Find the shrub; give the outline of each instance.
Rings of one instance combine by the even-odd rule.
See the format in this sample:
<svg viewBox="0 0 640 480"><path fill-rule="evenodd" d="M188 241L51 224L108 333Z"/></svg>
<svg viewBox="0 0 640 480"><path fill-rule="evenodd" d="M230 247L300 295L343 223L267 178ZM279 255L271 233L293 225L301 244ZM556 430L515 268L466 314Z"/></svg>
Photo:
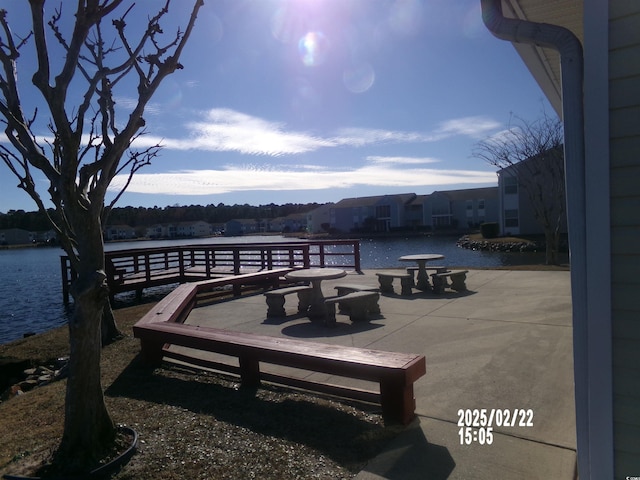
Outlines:
<svg viewBox="0 0 640 480"><path fill-rule="evenodd" d="M480 224L480 231L483 238L496 238L499 234L499 224L496 222L488 222Z"/></svg>

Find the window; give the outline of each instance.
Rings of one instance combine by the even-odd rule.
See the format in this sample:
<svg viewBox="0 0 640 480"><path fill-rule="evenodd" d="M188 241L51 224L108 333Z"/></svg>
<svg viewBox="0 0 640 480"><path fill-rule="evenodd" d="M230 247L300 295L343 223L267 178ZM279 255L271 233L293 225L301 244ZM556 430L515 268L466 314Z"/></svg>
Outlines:
<svg viewBox="0 0 640 480"><path fill-rule="evenodd" d="M391 216L391 206L389 205L378 205L380 206L376 206L376 218L390 218Z"/></svg>
<svg viewBox="0 0 640 480"><path fill-rule="evenodd" d="M432 219L432 223L434 227L449 226L451 225L451 216L447 215L443 215L441 216L433 216Z"/></svg>
<svg viewBox="0 0 640 480"><path fill-rule="evenodd" d="M485 200L483 199L479 199L478 202L478 215L481 216L485 216Z"/></svg>
<svg viewBox="0 0 640 480"><path fill-rule="evenodd" d="M467 200L466 203L466 216L468 217L472 217L473 215L473 201L471 200Z"/></svg>
<svg viewBox="0 0 640 480"><path fill-rule="evenodd" d="M518 209L508 209L504 211L505 227L518 227L519 225L518 215L519 215Z"/></svg>
<svg viewBox="0 0 640 480"><path fill-rule="evenodd" d="M504 192L506 194L517 194L518 192L518 185L517 178L512 176L508 176L503 178Z"/></svg>

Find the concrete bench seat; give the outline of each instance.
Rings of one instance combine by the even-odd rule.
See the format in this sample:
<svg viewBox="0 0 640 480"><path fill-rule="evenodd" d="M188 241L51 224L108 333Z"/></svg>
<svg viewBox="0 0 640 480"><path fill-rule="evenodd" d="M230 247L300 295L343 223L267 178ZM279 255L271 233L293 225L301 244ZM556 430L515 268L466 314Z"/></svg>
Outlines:
<svg viewBox="0 0 640 480"><path fill-rule="evenodd" d="M354 284L338 284L340 285L335 285L334 289L336 290L338 295L345 295L352 292L359 291L369 291L378 292L379 288L377 286Z"/></svg>
<svg viewBox="0 0 640 480"><path fill-rule="evenodd" d="M324 300L327 312L325 323L329 326L336 324L336 304L347 306L347 310L351 321L362 321L367 320L369 314L379 314L380 310L378 302L380 296L377 291L357 291L342 295L329 297Z"/></svg>
<svg viewBox="0 0 640 480"><path fill-rule="evenodd" d="M465 291L467 290L465 281L468 270L457 270L431 274L434 293L442 293L446 287L448 287L456 291ZM448 278L451 282L450 285L447 281Z"/></svg>
<svg viewBox="0 0 640 480"><path fill-rule="evenodd" d="M405 425L411 422L415 416L414 382L426 373L425 355L374 350L278 337L273 337L206 327L165 322L154 322L152 317L151 321L139 322L134 327L134 336L141 340L142 360L149 365L159 365L164 357L172 358L204 367L225 370L231 369L240 375L242 388L258 389L261 380L273 382L319 392L378 403L382 406L382 415L386 424L400 423ZM320 382L260 371L260 362L379 383L379 392ZM203 351L214 352L239 358L239 368L225 365L197 356L172 351L167 345L177 345Z"/></svg>
<svg viewBox="0 0 640 480"><path fill-rule="evenodd" d="M386 293L394 293L393 284L393 279L399 278L401 286L401 295L406 296L411 295L414 284L413 274L403 273L383 272L385 273L376 273L380 286L380 291Z"/></svg>
<svg viewBox="0 0 640 480"><path fill-rule="evenodd" d="M380 291L378 287L369 285L351 284L340 284L333 287L337 291L337 295L340 296L346 295L353 292L363 291L378 292ZM338 309L342 312L348 312L349 308L348 302L338 303ZM376 300L374 310L369 313L378 314L380 313L379 308L377 301Z"/></svg>
<svg viewBox="0 0 640 480"><path fill-rule="evenodd" d="M436 273L440 273L448 271L448 268L444 266L439 266L433 265L431 266L426 266L425 269L427 271L433 270ZM410 274L414 274L419 270L419 266L408 266L410 267L406 267L406 271Z"/></svg>
<svg viewBox="0 0 640 480"><path fill-rule="evenodd" d="M298 296L298 313L304 313L309 309L312 289L310 286L292 286L268 291L264 293L268 307L267 313L267 317L283 317L287 315L284 307L285 301L285 296L287 295L296 293Z"/></svg>

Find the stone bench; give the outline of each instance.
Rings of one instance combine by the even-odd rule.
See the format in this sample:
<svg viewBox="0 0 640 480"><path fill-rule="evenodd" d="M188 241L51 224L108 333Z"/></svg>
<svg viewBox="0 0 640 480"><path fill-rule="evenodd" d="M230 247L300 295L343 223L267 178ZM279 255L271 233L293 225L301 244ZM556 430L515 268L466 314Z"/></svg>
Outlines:
<svg viewBox="0 0 640 480"><path fill-rule="evenodd" d="M356 291L343 295L329 297L324 300L327 312L325 322L328 326L335 325L336 321L336 304L347 306L347 310L351 321L362 321L367 320L369 314L380 314L380 309L378 303L380 294L376 291Z"/></svg>
<svg viewBox="0 0 640 480"><path fill-rule="evenodd" d="M431 274L434 293L442 293L445 287L448 287L456 291L465 291L467 290L465 281L466 279L467 270L459 270L457 271L450 271ZM450 285L447 281L448 278L451 282Z"/></svg>
<svg viewBox="0 0 640 480"><path fill-rule="evenodd" d="M414 382L426 373L425 355L395 352L390 352L299 340L281 337L272 337L242 332L237 332L200 326L179 324L168 322L155 322L153 317L150 321L138 322L133 328L134 336L141 341L142 359L147 365L158 366L165 356L208 368L226 371L232 368L198 355L191 355L172 351L167 345L177 345L203 351L214 352L239 358L239 367L233 366L233 371L240 374L242 388L257 389L262 380L349 398L379 403L382 408L382 415L386 424L399 423L407 425L415 416ZM379 383L379 392L292 377L281 374L260 372L260 363L266 363Z"/></svg>
<svg viewBox="0 0 640 480"><path fill-rule="evenodd" d="M386 273L375 273L377 274L380 286L380 291L386 293L394 293L393 285L393 281L396 277L400 279L401 287L401 295L406 296L412 294L412 290L414 283L413 275L406 273Z"/></svg>
<svg viewBox="0 0 640 480"><path fill-rule="evenodd" d="M375 286L354 284L339 284L334 287L337 292L337 295L340 296L346 295L353 292L364 291L375 292L379 292L379 288ZM348 312L349 308L347 301L343 303L339 303L338 307L341 312ZM375 314L380 314L379 306L376 299L375 305L370 306L374 309L369 312Z"/></svg>
<svg viewBox="0 0 640 480"><path fill-rule="evenodd" d="M268 308L267 313L267 317L283 317L287 315L284 307L285 301L285 296L287 295L296 293L298 296L298 313L304 313L309 309L312 289L310 286L292 286L268 291L263 294L265 295Z"/></svg>
<svg viewBox="0 0 640 480"><path fill-rule="evenodd" d="M442 273L448 271L447 267L443 266L438 266L434 265L432 266L426 266L425 269L427 271L433 270L436 273ZM419 270L419 266L410 266L406 268L406 272L413 275Z"/></svg>

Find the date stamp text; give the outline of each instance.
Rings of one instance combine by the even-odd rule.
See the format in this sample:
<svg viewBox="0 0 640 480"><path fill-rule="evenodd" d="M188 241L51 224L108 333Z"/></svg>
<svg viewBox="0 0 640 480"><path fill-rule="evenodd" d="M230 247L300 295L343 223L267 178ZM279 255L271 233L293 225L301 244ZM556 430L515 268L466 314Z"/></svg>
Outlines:
<svg viewBox="0 0 640 480"><path fill-rule="evenodd" d="M489 445L493 443L494 428L533 427L534 415L533 409L498 409L494 408L488 409L483 408L481 409L459 409L457 413L458 417L459 437L461 445L470 445L477 442L481 445Z"/></svg>

